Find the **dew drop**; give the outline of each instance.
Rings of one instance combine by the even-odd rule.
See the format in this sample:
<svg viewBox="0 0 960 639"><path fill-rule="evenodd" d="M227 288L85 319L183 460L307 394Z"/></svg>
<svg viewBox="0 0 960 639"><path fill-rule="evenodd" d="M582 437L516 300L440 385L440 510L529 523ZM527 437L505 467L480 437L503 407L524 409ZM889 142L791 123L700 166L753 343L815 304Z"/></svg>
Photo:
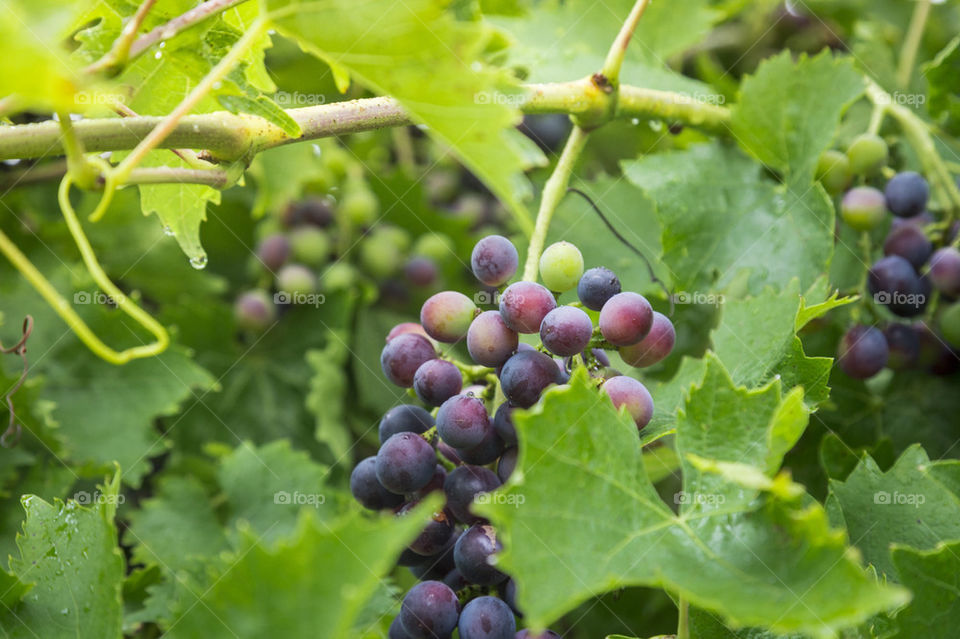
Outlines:
<svg viewBox="0 0 960 639"><path fill-rule="evenodd" d="M204 254L190 258L190 265L197 270L201 270L205 268L207 264L207 256Z"/></svg>
<svg viewBox="0 0 960 639"><path fill-rule="evenodd" d="M631 123L635 126L639 125L640 121L638 118L633 118L632 120L631 118Z"/></svg>
<svg viewBox="0 0 960 639"><path fill-rule="evenodd" d="M69 614L69 610L68 608L64 608L59 612L63 615L67 615Z"/></svg>
<svg viewBox="0 0 960 639"><path fill-rule="evenodd" d="M175 236L175 232L173 230L170 226L164 226L163 229L163 233L167 236L171 236L169 237Z"/></svg>
<svg viewBox="0 0 960 639"><path fill-rule="evenodd" d="M158 50L154 55L155 59L159 59L158 60L162 58L162 52Z"/></svg>

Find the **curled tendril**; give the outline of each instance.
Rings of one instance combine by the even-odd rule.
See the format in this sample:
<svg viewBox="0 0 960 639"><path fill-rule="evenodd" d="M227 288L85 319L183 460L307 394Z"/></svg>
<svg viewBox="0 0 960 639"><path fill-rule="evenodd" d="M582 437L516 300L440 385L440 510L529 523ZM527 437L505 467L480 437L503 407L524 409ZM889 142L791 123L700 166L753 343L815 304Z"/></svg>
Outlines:
<svg viewBox="0 0 960 639"><path fill-rule="evenodd" d="M643 253L629 242L613 225L600 209L590 196L578 189L573 187L568 187L566 193L574 193L580 196L586 200L611 232L621 243L642 259L646 266L650 278L652 282L657 284L665 294L670 305L669 316L673 318L674 312L674 301L673 296L663 281L657 277L649 260Z"/></svg>
<svg viewBox="0 0 960 639"><path fill-rule="evenodd" d="M6 430L0 437L0 446L11 448L19 443L22 432L20 425L16 418L15 407L13 401L13 396L23 384L28 374L29 366L26 354L26 344L32 332L34 320L31 315L26 315L22 327L22 334L20 340L11 347L4 347L0 341L0 353L7 354L15 354L21 357L23 364L22 372L18 380L7 392L4 398L8 406L9 422Z"/></svg>

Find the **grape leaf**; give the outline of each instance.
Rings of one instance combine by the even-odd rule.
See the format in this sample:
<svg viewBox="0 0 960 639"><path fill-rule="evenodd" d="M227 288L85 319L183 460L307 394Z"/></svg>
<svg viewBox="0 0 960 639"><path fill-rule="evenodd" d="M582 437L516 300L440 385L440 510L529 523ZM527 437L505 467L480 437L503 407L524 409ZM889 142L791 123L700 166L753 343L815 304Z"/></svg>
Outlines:
<svg viewBox="0 0 960 639"><path fill-rule="evenodd" d="M960 539L960 497L936 478L929 470L939 464L930 460L921 446L915 445L906 450L888 471L882 472L871 457L865 456L855 470L843 481L831 480L828 508L834 521L844 523L854 543L862 552L865 559L891 580L898 579L891 557L891 545L895 543L907 545L919 550L929 550L942 541Z"/></svg>
<svg viewBox="0 0 960 639"><path fill-rule="evenodd" d="M232 556L220 562L211 573L208 586L199 590L202 594L196 606L184 599L179 615L167 632L171 638L195 638L222 635L227 628L233 636L244 638L264 637L266 633L289 637L314 636L320 627L324 637L335 639L350 637L353 626L368 600L374 595L405 545L413 539L431 511L438 506L438 498L431 498L406 517L384 516L370 520L356 513L325 524L305 510L293 535L273 545L264 545L252 534L246 535L241 548Z"/></svg>
<svg viewBox="0 0 960 639"><path fill-rule="evenodd" d="M266 0L265 5L273 25L283 34L296 40L305 50L345 70L375 92L394 96L416 120L428 126L427 132L452 149L518 216L519 221L528 228L532 228L521 200L532 192L522 173L532 142L524 150L518 136L509 135L519 119L519 96L512 95L508 74L484 68L478 57L491 34L484 23L457 23L439 0L415 0L387 5L372 1Z"/></svg>
<svg viewBox="0 0 960 639"><path fill-rule="evenodd" d="M903 584L911 589L914 594L913 601L897 614L896 621L899 630L894 639L909 639L922 636L927 639L949 639L955 636L957 625L960 621L960 542L939 543L935 548L926 551L895 544L892 549L892 559Z"/></svg>
<svg viewBox="0 0 960 639"><path fill-rule="evenodd" d="M841 115L847 106L863 92L864 84L848 58L836 58L828 51L811 58L803 55L795 62L787 50L761 63L755 74L743 79L740 98L732 113L731 130L740 145L767 166L784 174L785 180L801 193L810 187L819 155L830 145Z"/></svg>
<svg viewBox="0 0 960 639"><path fill-rule="evenodd" d="M932 116L938 119L941 125L947 133L955 136L960 134L960 87L957 83L957 78L960 73L960 35L954 39L937 55L935 59L923 67L925 77L928 83L929 110Z"/></svg>
<svg viewBox="0 0 960 639"><path fill-rule="evenodd" d="M878 586L859 566L840 532L830 530L822 507L784 499L781 491L769 493L743 487L727 508L728 487L717 494L697 493L699 479L684 475L684 491L675 500L715 504L716 508L676 515L659 498L646 476L634 423L597 395L579 372L568 386L548 391L539 406L514 416L522 447L517 469L494 503L474 506L493 520L504 540L505 550L499 561L518 583L518 602L530 627L542 628L592 594L628 585L658 585L683 596L693 604L717 612L734 625L766 625L778 632L802 631L817 637L834 637L836 628L855 624L875 612L903 603L907 594L898 588ZM705 381L691 392L677 433L678 454L689 464L691 452L703 459L733 460L765 476L778 466L781 454L806 423L798 392L781 399L779 379L757 390L736 389L716 358L709 355ZM752 442L748 451L739 444Z"/></svg>
<svg viewBox="0 0 960 639"><path fill-rule="evenodd" d="M310 391L306 398L306 407L316 418L316 438L328 447L337 464L347 467L352 464L352 435L346 424L345 414L348 385L346 370L350 354L345 335L331 331L327 346L322 350L309 351L306 356L307 362L314 371L310 381Z"/></svg>
<svg viewBox="0 0 960 639"><path fill-rule="evenodd" d="M674 289L690 294L706 294L712 286L721 287L730 284L742 271L750 272L749 290L759 293L765 285L784 287L796 276L805 290L823 273L833 253L834 208L821 189L807 189L802 193L776 185L762 174L761 167L736 150L714 143L661 154L623 164L625 175L655 202L662 229L663 261L672 274Z"/></svg>
<svg viewBox="0 0 960 639"><path fill-rule="evenodd" d="M113 520L120 482L119 471L99 494L103 500L91 507L81 506L71 499L65 503L56 498L52 504L30 494L21 499L26 515L23 531L17 538L19 557L11 558L10 569L23 582L35 585L17 605L0 611L0 627L5 637L84 638L120 639L122 617L121 590L124 570L123 556L117 545L117 533Z"/></svg>

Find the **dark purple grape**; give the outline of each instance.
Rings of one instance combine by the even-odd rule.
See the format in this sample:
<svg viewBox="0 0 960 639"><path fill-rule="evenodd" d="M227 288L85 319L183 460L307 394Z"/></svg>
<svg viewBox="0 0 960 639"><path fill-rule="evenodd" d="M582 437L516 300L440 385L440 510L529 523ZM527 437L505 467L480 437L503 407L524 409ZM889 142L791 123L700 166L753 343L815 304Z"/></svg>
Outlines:
<svg viewBox="0 0 960 639"><path fill-rule="evenodd" d="M467 348L471 357L477 364L493 367L500 366L518 349L518 334L507 326L498 311L485 311L476 317L471 324L467 334Z"/></svg>
<svg viewBox="0 0 960 639"><path fill-rule="evenodd" d="M629 346L635 344L648 334L651 328L653 320L653 311L648 301L642 295L631 292L624 292L614 296L606 302L600 312L599 319L599 325L601 333L606 340L616 346Z"/></svg>
<svg viewBox="0 0 960 639"><path fill-rule="evenodd" d="M413 333L407 333L396 336L387 343L381 354L381 367L386 377L393 383L402 387L411 387L417 370L422 364L432 359L436 358L437 354L433 346L427 338Z"/></svg>
<svg viewBox="0 0 960 639"><path fill-rule="evenodd" d="M913 327L907 325L894 323L889 325L882 331L889 349L889 354L887 366L893 370L904 370L913 367L918 360L920 349L920 340L916 331Z"/></svg>
<svg viewBox="0 0 960 639"><path fill-rule="evenodd" d="M537 351L520 351L511 357L504 365L500 374L500 379L503 393L512 404L525 408L529 407L536 403L545 389L552 384L560 383L559 369L552 358Z"/></svg>
<svg viewBox="0 0 960 639"><path fill-rule="evenodd" d="M414 433L402 432L390 437L380 448L376 457L376 477L387 490L399 494L412 493L422 488L432 479L436 463L435 449L422 437Z"/></svg>
<svg viewBox="0 0 960 639"><path fill-rule="evenodd" d="M399 614L398 616L394 618L390 625L388 632L388 639L412 639L403 627L401 621Z"/></svg>
<svg viewBox="0 0 960 639"><path fill-rule="evenodd" d="M644 385L637 380L630 377L619 375L606 380L601 387L602 392L608 396L617 409L625 407L628 415L632 417L638 428L641 429L648 424L653 415L654 406L652 397Z"/></svg>
<svg viewBox="0 0 960 639"><path fill-rule="evenodd" d="M240 329L258 332L262 332L271 326L276 319L276 307L268 294L264 291L258 289L241 294L235 302L234 313L237 325Z"/></svg>
<svg viewBox="0 0 960 639"><path fill-rule="evenodd" d="M434 556L441 552L449 541L454 531L454 523L443 510L431 514L431 519L417 537L411 542L409 549L422 556ZM418 502L409 502L400 509L398 515L406 515L409 511L417 506Z"/></svg>
<svg viewBox="0 0 960 639"><path fill-rule="evenodd" d="M506 482L515 469L517 461L518 448L515 446L505 450L498 461L497 468L497 475L501 482L506 483Z"/></svg>
<svg viewBox="0 0 960 639"><path fill-rule="evenodd" d="M889 348L882 332L874 327L862 325L854 325L843 336L838 347L837 361L840 368L849 376L856 379L865 379L873 376L880 372L887 364L889 356Z"/></svg>
<svg viewBox="0 0 960 639"><path fill-rule="evenodd" d="M480 443L473 447L462 449L457 449L458 456L467 464L480 465L485 465L493 463L502 453L507 446L495 431L491 429Z"/></svg>
<svg viewBox="0 0 960 639"><path fill-rule="evenodd" d="M504 601L518 617L523 617L523 616L518 607L516 601L516 583L513 579L509 579L503 584L502 591L502 597Z"/></svg>
<svg viewBox="0 0 960 639"><path fill-rule="evenodd" d="M490 235L479 240L472 251L471 260L472 271L479 281L488 286L499 286L507 281L516 273L519 262L519 255L514 245L505 237L498 235Z"/></svg>
<svg viewBox="0 0 960 639"><path fill-rule="evenodd" d="M296 226L308 224L324 228L330 225L334 219L334 214L327 200L322 198L308 198L291 204L285 212L284 221L287 226Z"/></svg>
<svg viewBox="0 0 960 639"><path fill-rule="evenodd" d="M546 630L539 634L535 634L531 631L527 629L523 629L515 635L514 639L562 639L559 634L551 630Z"/></svg>
<svg viewBox="0 0 960 639"><path fill-rule="evenodd" d="M434 471L434 474L430 481L423 487L416 492L416 497L419 499L427 495L432 492L442 490L446 479L447 473L443 465L437 464Z"/></svg>
<svg viewBox="0 0 960 639"><path fill-rule="evenodd" d="M924 211L918 215L905 218L894 217L891 222L891 230L898 228L904 225L913 225L922 228L935 222L934 216L928 211Z"/></svg>
<svg viewBox="0 0 960 639"><path fill-rule="evenodd" d="M402 601L400 616L403 628L413 639L445 639L451 634L456 626L460 613L460 603L455 592L444 583L437 581L423 581L410 589Z"/></svg>
<svg viewBox="0 0 960 639"><path fill-rule="evenodd" d="M569 382L571 376L565 362L565 358L554 357L554 360L557 366L558 372L558 384L565 384Z"/></svg>
<svg viewBox="0 0 960 639"><path fill-rule="evenodd" d="M611 271L604 267L595 267L584 272L579 281L577 288L577 294L580 301L589 309L599 311L610 298L621 292L621 284L617 276Z"/></svg>
<svg viewBox="0 0 960 639"><path fill-rule="evenodd" d="M512 414L514 407L507 402L503 402L495 413L493 423L494 429L507 445L515 446L517 443L517 437L512 418Z"/></svg>
<svg viewBox="0 0 960 639"><path fill-rule="evenodd" d="M574 355L584 350L588 345L592 336L593 326L591 319L585 312L578 308L571 306L559 306L548 313L544 318L540 327L540 336L544 346L554 354L562 357Z"/></svg>
<svg viewBox="0 0 960 639"><path fill-rule="evenodd" d="M414 554L418 559L410 565L411 572L420 580L431 580L444 581L449 572L455 569L453 554L454 546L462 532L456 528L439 553L429 557Z"/></svg>
<svg viewBox="0 0 960 639"><path fill-rule="evenodd" d="M477 398L465 395L457 395L445 401L438 412L436 420L438 433L443 441L457 449L469 448L480 443L488 433L493 431L492 425L483 402Z"/></svg>
<svg viewBox="0 0 960 639"><path fill-rule="evenodd" d="M516 631L516 624L514 616L508 605L500 599L492 596L481 596L472 600L464 606L458 623L459 635L460 639L513 639Z"/></svg>
<svg viewBox="0 0 960 639"><path fill-rule="evenodd" d="M530 352L537 351L537 349L529 344L523 342L519 342L516 350L514 354L517 352ZM503 366L502 364L495 368L495 374L499 377L502 371Z"/></svg>
<svg viewBox="0 0 960 639"><path fill-rule="evenodd" d="M599 348L594 348L590 350L594 358L600 366L606 367L610 366L610 360L608 356L604 350ZM585 362L587 359L587 355L585 351L584 356Z"/></svg>
<svg viewBox="0 0 960 639"><path fill-rule="evenodd" d="M418 406L405 404L393 407L385 413L379 424L379 437L381 445L391 436L400 432L410 432L418 434L422 434L434 426L434 419L426 410Z"/></svg>
<svg viewBox="0 0 960 639"><path fill-rule="evenodd" d="M891 230L884 243L884 255L898 255L910 262L913 267L918 270L923 266L930 257L933 250L933 245L922 229L914 225L907 224Z"/></svg>
<svg viewBox="0 0 960 639"><path fill-rule="evenodd" d="M524 116L522 122L518 127L520 131L532 140L545 152L558 151L570 132L572 126L570 116L560 113L552 114L529 114Z"/></svg>
<svg viewBox="0 0 960 639"><path fill-rule="evenodd" d="M473 301L461 293L453 291L443 291L432 296L422 305L419 321L429 336L441 342L454 343L464 338L478 310Z"/></svg>
<svg viewBox="0 0 960 639"><path fill-rule="evenodd" d="M457 541L454 551L454 558L457 568L466 580L474 584L484 586L493 586L505 580L507 576L495 568L495 557L502 547L492 526L479 524L475 524L465 531Z"/></svg>
<svg viewBox="0 0 960 639"><path fill-rule="evenodd" d="M257 258L269 271L276 271L281 268L290 256L291 250L290 240L284 234L276 233L268 236L262 239L258 245L256 251Z"/></svg>
<svg viewBox="0 0 960 639"><path fill-rule="evenodd" d="M655 311L651 328L647 335L639 342L633 345L619 348L619 353L624 362L631 366L638 368L645 368L658 363L667 357L673 349L676 337L673 323L664 315Z"/></svg>
<svg viewBox="0 0 960 639"><path fill-rule="evenodd" d="M424 557L414 552L408 548L405 548L401 553L397 561L397 565L411 567L419 565L424 562Z"/></svg>
<svg viewBox="0 0 960 639"><path fill-rule="evenodd" d="M545 316L556 307L556 301L552 293L542 285L533 282L521 281L510 285L504 291L500 298L499 310L505 324L513 330L522 333L537 333Z"/></svg>
<svg viewBox="0 0 960 639"><path fill-rule="evenodd" d="M926 304L928 296L924 294L925 284L908 261L898 255L891 255L878 260L868 272L868 288L877 303L887 306L893 313L905 317L915 316L921 313Z"/></svg>
<svg viewBox="0 0 960 639"><path fill-rule="evenodd" d="M446 459L456 466L460 466L463 462L455 449L445 442L440 439L437 443L437 449L441 454Z"/></svg>
<svg viewBox="0 0 960 639"><path fill-rule="evenodd" d="M432 359L422 364L417 370L414 377L413 387L419 399L425 403L434 406L439 406L449 399L460 392L462 387L462 376L457 366L448 361L440 359Z"/></svg>
<svg viewBox="0 0 960 639"><path fill-rule="evenodd" d="M404 266L404 273L408 281L415 286L420 287L428 287L432 285L436 282L438 275L438 270L436 265L431 259L424 257L418 256L410 259Z"/></svg>
<svg viewBox="0 0 960 639"><path fill-rule="evenodd" d="M459 591L467 588L470 584L455 567L444 576L442 581L455 591Z"/></svg>
<svg viewBox="0 0 960 639"><path fill-rule="evenodd" d="M941 292L951 297L960 296L960 251L951 246L939 249L933 255L930 261L929 277L934 287Z"/></svg>
<svg viewBox="0 0 960 639"><path fill-rule="evenodd" d="M888 181L884 191L887 208L895 215L899 217L910 217L921 214L925 210L929 196L929 187L927 182L920 174L910 171L898 173Z"/></svg>
<svg viewBox="0 0 960 639"><path fill-rule="evenodd" d="M487 468L477 466L466 465L456 468L448 474L443 488L447 499L447 507L460 522L467 524L471 524L483 521L481 517L475 515L470 511L470 507L476 495L492 491L500 486L500 482L495 474Z"/></svg>
<svg viewBox="0 0 960 639"><path fill-rule="evenodd" d="M350 490L355 499L364 507L371 510L378 510L396 507L403 503L403 496L388 491L378 480L376 473L376 456L371 456L360 461L353 470L350 477Z"/></svg>

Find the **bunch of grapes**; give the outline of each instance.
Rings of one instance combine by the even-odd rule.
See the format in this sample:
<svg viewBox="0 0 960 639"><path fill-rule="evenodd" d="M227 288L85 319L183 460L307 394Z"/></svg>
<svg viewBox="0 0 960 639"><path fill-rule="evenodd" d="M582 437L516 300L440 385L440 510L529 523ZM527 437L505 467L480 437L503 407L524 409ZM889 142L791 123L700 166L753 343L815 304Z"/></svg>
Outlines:
<svg viewBox="0 0 960 639"><path fill-rule="evenodd" d="M473 511L474 498L497 489L514 471L519 446L513 420L516 411L533 407L548 387L565 384L575 369L584 367L601 395L630 415L640 430L652 419L653 399L642 383L613 369L605 350L618 349L623 362L641 368L658 363L671 352L676 338L671 320L654 310L642 295L623 291L615 273L601 266L584 271L583 256L574 245L563 241L546 248L539 263L543 284L519 280L500 290L516 273L519 259L515 246L503 236L490 235L477 242L471 257L471 270L481 283L498 291L499 310L481 311L470 297L451 290L432 295L422 306L419 323L403 323L390 330L381 357L382 371L392 383L411 390L420 403L399 405L386 412L379 425L380 447L376 455L362 460L351 473L351 491L359 503L371 510L391 509L401 517L432 491L442 491L446 503L398 560L423 581L408 592L389 633L392 639L446 637L458 626L461 639L514 639L517 615L514 583L495 564L502 545L493 526ZM464 342L472 362L464 363L438 351L438 345ZM575 289L579 302L558 305L559 294ZM522 335L538 335L540 343L534 347L519 340ZM534 638L524 630L515 636Z"/></svg>
<svg viewBox="0 0 960 639"><path fill-rule="evenodd" d="M845 154L829 150L820 159L818 174L825 188L836 195L847 189L855 174L873 182L844 191L840 205L842 221L869 239L869 233L886 225L888 230L882 245L884 255L870 266L866 276L867 300L890 313L885 316L875 312L879 326L856 323L844 334L838 348L838 365L849 376L860 379L871 378L886 367L893 370L920 369L943 375L954 372L960 364L960 302L960 251L953 245L957 232L956 226L938 222L928 209L930 190L926 179L918 173L910 171L895 173L884 185L878 182L879 174L887 161L888 149L882 138L868 134L856 138Z"/></svg>

